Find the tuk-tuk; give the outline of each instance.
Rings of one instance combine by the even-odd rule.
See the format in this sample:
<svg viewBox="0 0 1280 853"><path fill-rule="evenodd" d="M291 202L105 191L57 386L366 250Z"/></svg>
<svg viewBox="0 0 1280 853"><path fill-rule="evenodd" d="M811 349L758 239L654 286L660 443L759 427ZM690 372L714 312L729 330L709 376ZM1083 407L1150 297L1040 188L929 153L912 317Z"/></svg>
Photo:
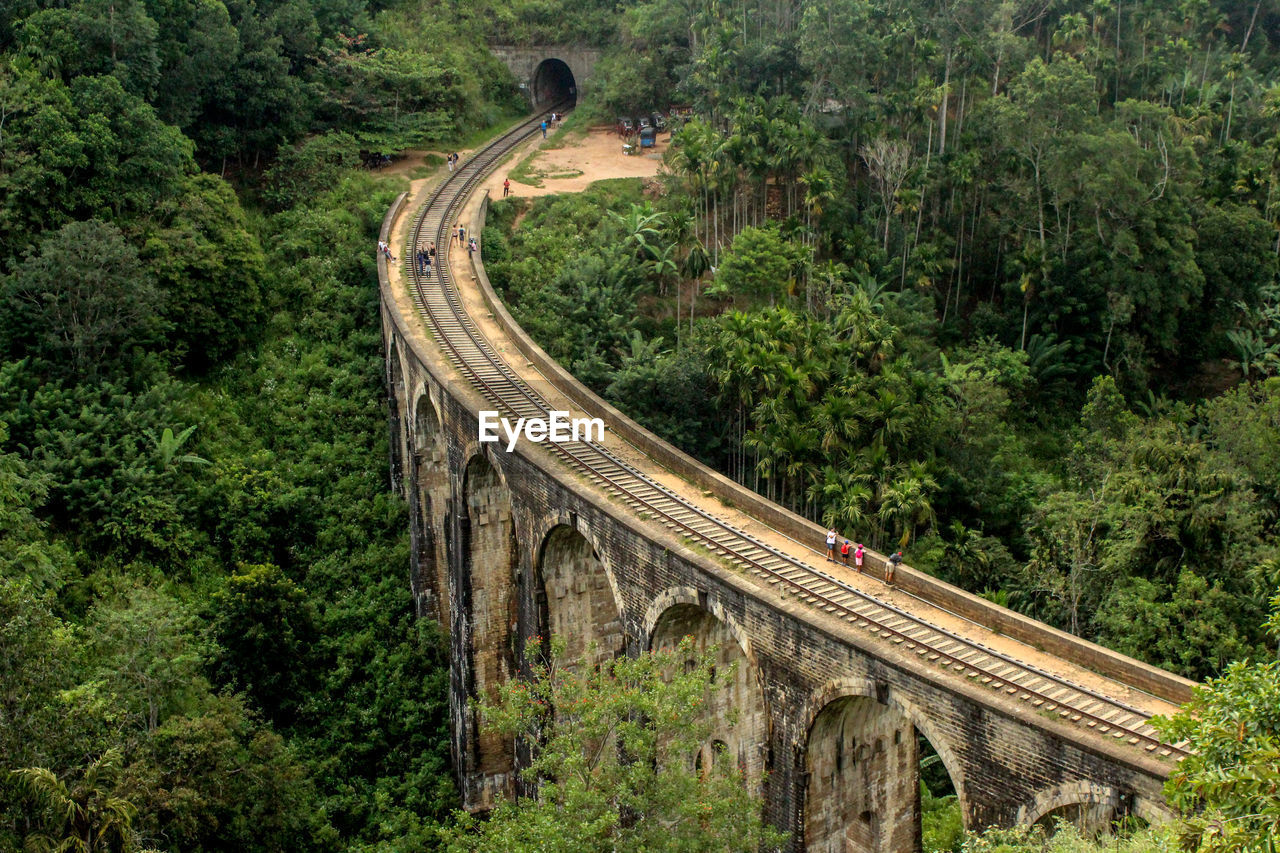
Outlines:
<svg viewBox="0 0 1280 853"><path fill-rule="evenodd" d="M656 128L649 126L641 129L639 134L640 144L641 148L655 147L657 134Z"/></svg>

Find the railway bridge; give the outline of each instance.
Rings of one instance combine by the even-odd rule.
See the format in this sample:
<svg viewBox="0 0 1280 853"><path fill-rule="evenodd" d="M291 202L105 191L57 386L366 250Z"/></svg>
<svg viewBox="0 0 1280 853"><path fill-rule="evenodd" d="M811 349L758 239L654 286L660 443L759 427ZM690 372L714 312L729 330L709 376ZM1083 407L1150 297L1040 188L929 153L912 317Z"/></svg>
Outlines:
<svg viewBox="0 0 1280 853"><path fill-rule="evenodd" d="M448 626L451 646L450 699L455 765L467 809L483 810L514 787L519 758L513 743L481 731L467 701L516 676L529 637L552 634L567 638L570 654L624 655L673 645L689 634L736 669L734 682L712 709L715 748L728 749L764 793L767 821L791 833L794 850L905 853L918 849L920 829L919 761L924 742L935 750L954 784L967 828L1036 822L1058 813L1090 823L1130 814L1155 822L1167 816L1160 787L1184 751L1161 740L1146 720L1189 698L1189 682L1030 620L904 566L893 588L882 583L883 558L872 554L866 575L831 566L819 551L824 531L702 466L630 421L578 383L524 334L494 294L481 265L453 254L430 279L379 258L381 313L386 355L392 483L412 508L412 587L420 614ZM488 200L478 187L507 151L536 129L537 116L471 157L422 203L401 197L387 214L381 234L406 258L429 241L448 247L449 228L459 220L479 234ZM479 411L528 417L551 409L604 418L608 431L602 443L496 445L478 441Z"/></svg>

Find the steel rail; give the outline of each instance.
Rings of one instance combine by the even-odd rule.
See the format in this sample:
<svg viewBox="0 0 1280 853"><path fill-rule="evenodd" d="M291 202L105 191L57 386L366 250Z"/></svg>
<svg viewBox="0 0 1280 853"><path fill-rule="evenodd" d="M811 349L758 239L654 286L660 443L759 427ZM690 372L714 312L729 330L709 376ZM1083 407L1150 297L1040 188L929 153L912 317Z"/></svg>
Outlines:
<svg viewBox="0 0 1280 853"><path fill-rule="evenodd" d="M1180 744L1163 743L1140 709L936 625L792 557L696 507L602 447L588 442L550 443L552 452L642 515L649 514L659 522L820 609L914 653L931 664L937 664L1049 713L1176 761L1190 753ZM433 335L454 364L489 401L516 417L541 417L551 408L492 348L463 307L448 262L451 241L446 228L476 187L512 149L539 129L542 112L496 138L441 184L418 212L404 256L411 292ZM419 275L411 253L429 241L432 234L437 245L438 264L430 278Z"/></svg>

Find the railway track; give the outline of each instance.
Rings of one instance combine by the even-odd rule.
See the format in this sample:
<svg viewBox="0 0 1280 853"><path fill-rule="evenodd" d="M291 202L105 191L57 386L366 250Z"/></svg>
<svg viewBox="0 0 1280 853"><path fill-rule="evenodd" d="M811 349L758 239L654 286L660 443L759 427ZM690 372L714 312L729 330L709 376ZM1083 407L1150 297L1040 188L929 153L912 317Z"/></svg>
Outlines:
<svg viewBox="0 0 1280 853"><path fill-rule="evenodd" d="M1086 728L1174 762L1189 754L1184 744L1163 743L1144 710L1072 680L1017 659L986 644L945 629L769 545L696 506L599 445L583 442L544 445L567 465L637 513L710 550L739 569L790 595L918 658L923 665L932 666L1023 703L1034 710ZM503 416L545 417L551 407L491 346L464 309L449 267L450 228L474 189L510 151L537 131L544 111L501 135L453 172L417 213L402 257L413 300L427 322L428 328L454 365ZM412 261L414 250L435 241L440 259L429 277L420 276ZM563 102L547 109L562 111Z"/></svg>

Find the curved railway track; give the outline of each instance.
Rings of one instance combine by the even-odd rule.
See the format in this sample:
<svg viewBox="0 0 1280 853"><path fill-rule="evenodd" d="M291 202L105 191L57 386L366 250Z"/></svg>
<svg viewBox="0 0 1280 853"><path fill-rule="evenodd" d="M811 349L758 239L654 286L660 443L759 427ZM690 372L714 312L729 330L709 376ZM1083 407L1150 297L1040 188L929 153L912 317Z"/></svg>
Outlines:
<svg viewBox="0 0 1280 853"><path fill-rule="evenodd" d="M1184 745L1161 742L1145 711L1084 685L1019 660L988 645L947 630L775 548L688 502L601 446L585 442L544 445L570 467L642 516L654 520L778 589L918 657L920 661L1026 703L1030 707L1176 762L1188 753ZM401 258L413 300L452 363L503 415L544 418L551 406L511 369L480 332L462 305L449 265L450 227L474 189L510 151L538 130L543 111L501 135L454 171L419 210ZM435 241L439 257L431 276L420 276L412 261L414 250ZM561 111L564 103L547 108Z"/></svg>

